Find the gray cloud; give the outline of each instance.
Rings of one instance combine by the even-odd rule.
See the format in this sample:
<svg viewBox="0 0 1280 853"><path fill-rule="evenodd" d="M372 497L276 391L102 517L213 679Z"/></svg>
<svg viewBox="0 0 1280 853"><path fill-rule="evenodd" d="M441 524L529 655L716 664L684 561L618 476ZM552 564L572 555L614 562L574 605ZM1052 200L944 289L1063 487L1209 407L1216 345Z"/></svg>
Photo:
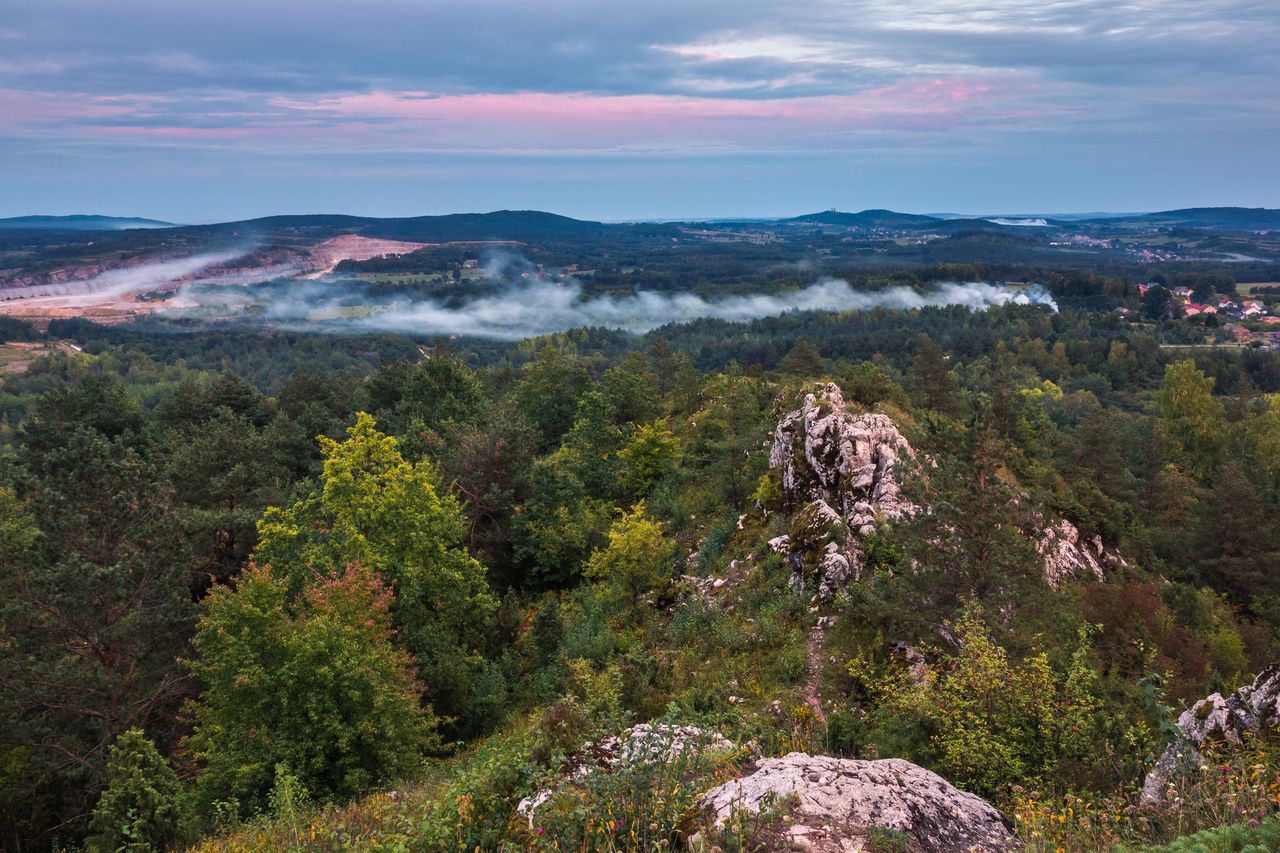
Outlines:
<svg viewBox="0 0 1280 853"><path fill-rule="evenodd" d="M589 91L612 94L650 91L704 95L708 88L747 97L838 93L891 80L898 75L947 68L1032 70L1049 78L1104 84L1149 78L1172 83L1171 75L1224 72L1243 76L1276 69L1280 15L1273 3L1235 0L1208 3L1185 0L1066 0L1059 2L944 0L906 4L884 0L822 0L801 6L751 0L738 3L661 0L600 6L565 0L533 4L504 0L465 3L371 0L356 7L333 0L264 3L229 0L216 4L178 4L131 0L108 4L79 0L52 0L8 10L7 70L0 78L30 86L53 81L94 91L173 90L322 91L384 87L455 91ZM808 45L799 55L765 49L703 56L671 48L763 42Z"/></svg>
<svg viewBox="0 0 1280 853"><path fill-rule="evenodd" d="M1184 203L1258 203L1276 169L1259 142L1280 132L1280 104L1273 91L1280 74L1280 7L1269 0L1057 0L1038 4L1017 0L820 0L800 5L752 0L652 0L589 4L576 0L369 0L356 5L329 0L227 0L214 4L128 0L9 3L0 30L0 164L9 192L0 205L15 214L53 203L89 206L95 192L145 207L126 211L184 219L208 218L229 209L262 214L299 204L349 204L372 174L417 174L419 183L396 204L398 212L526 205L596 216L689 215L713 210L661 208L658 194L640 203L646 187L674 199L685 186L681 158L737 158L732 177L710 188L710 199L750 195L728 181L756 185L777 207L717 213L796 212L839 191L872 195L846 204L1006 209L1074 204L1136 208L1177 194L1165 179L1178 174ZM532 92L691 97L708 108L679 127L656 120L612 135L576 127L571 117L543 121L567 132L550 139L536 123L439 129L428 120L301 108L374 92L452 94ZM779 118L763 127L714 114L715 104L817 97L867 97L862 111L819 122ZM610 157L669 161L633 188L588 159ZM545 178L549 158L580 161L581 194ZM1046 195L1015 202L1009 192L1044 180ZM970 178L984 195L970 204L951 196ZM161 205L174 179L192 182L180 200ZM797 177L834 175L801 196ZM942 81L933 102L911 89ZM449 181L471 184L472 194L444 192ZM1091 186L1099 197L1057 203ZM393 185L366 203L400 196ZM298 183L265 187L294 175Z"/></svg>

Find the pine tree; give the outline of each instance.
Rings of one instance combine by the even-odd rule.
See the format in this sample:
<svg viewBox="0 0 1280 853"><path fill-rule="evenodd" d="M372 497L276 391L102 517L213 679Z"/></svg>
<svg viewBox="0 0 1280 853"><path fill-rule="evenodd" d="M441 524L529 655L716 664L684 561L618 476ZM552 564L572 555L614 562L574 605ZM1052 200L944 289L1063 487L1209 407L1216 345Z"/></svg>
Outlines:
<svg viewBox="0 0 1280 853"><path fill-rule="evenodd" d="M944 351L934 340L926 335L917 344L917 350L910 366L911 392L924 408L954 416L957 412L956 386Z"/></svg>
<svg viewBox="0 0 1280 853"><path fill-rule="evenodd" d="M153 853L160 853L178 846L184 837L187 823L184 794L176 774L142 730L134 728L125 732L112 744L107 763L107 786L93 811L86 847L92 853Z"/></svg>
<svg viewBox="0 0 1280 853"><path fill-rule="evenodd" d="M805 378L815 378L821 376L826 369L819 350L805 338L799 337L782 360L778 370L782 373Z"/></svg>

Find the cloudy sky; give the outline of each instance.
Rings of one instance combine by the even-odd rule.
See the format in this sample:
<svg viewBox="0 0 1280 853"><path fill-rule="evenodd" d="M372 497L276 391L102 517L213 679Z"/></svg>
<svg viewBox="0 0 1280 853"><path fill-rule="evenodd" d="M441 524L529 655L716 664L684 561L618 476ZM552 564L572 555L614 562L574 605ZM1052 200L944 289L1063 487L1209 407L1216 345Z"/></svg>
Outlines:
<svg viewBox="0 0 1280 853"><path fill-rule="evenodd" d="M1280 5L1273 0L814 0L794 4L769 0L248 0L0 0L0 214L94 212L198 222L285 212L345 212L388 216L530 207L590 218L786 215L828 208L986 213L1150 210L1193 205L1280 206Z"/></svg>

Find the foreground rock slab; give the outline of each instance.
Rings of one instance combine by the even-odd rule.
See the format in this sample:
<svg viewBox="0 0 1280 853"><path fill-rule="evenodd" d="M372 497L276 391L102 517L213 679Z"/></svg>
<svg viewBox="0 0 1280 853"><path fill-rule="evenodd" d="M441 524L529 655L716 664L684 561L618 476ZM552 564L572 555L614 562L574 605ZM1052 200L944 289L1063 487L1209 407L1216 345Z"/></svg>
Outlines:
<svg viewBox="0 0 1280 853"><path fill-rule="evenodd" d="M971 851L1008 851L1022 848L999 811L978 796L959 790L933 772L901 759L865 761L792 753L783 757L761 760L755 772L712 789L701 800L720 826L740 809L757 814L762 808L781 808L793 821L782 831L791 848L827 853L864 850L867 836L873 829L892 830L906 834L911 850L923 853L967 853Z"/></svg>

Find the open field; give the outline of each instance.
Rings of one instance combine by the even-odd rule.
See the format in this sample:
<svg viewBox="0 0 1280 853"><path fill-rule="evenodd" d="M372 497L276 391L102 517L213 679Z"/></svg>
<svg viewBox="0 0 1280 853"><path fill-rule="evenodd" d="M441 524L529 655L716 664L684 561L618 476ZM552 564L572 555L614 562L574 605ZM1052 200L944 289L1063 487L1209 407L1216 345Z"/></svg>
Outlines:
<svg viewBox="0 0 1280 853"><path fill-rule="evenodd" d="M0 374L14 374L25 373L31 363L38 359L55 353L74 354L81 351L80 347L68 341L54 341L52 342L6 342L0 345Z"/></svg>

